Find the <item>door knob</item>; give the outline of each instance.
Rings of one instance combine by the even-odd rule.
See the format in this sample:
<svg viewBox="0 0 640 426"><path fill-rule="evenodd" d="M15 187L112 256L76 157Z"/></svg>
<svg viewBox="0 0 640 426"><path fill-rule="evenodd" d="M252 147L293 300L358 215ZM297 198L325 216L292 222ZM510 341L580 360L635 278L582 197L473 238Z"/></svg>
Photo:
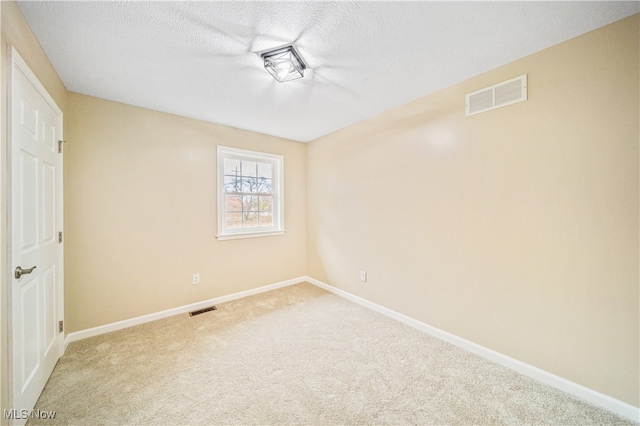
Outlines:
<svg viewBox="0 0 640 426"><path fill-rule="evenodd" d="M33 270L36 269L36 266L26 269L22 269L19 265L15 270L15 278L17 279L21 278L22 275L32 273Z"/></svg>

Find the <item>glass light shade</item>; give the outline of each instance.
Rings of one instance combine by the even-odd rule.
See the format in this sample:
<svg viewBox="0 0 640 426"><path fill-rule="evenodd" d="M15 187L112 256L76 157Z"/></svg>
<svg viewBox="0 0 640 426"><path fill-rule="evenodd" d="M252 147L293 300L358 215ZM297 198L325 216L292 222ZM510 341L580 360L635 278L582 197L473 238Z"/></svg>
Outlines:
<svg viewBox="0 0 640 426"><path fill-rule="evenodd" d="M266 52L262 54L265 69L279 82L283 82L301 78L304 76L304 70L306 67L301 59L293 47L292 45L269 52Z"/></svg>

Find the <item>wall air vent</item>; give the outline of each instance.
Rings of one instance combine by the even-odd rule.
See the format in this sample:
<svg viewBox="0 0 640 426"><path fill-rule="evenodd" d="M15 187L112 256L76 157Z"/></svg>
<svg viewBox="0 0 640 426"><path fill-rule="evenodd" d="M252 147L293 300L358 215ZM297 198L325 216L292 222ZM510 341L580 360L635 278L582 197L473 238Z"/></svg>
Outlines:
<svg viewBox="0 0 640 426"><path fill-rule="evenodd" d="M502 82L466 95L466 116L468 116L484 112L523 101L527 100L527 74L525 74L504 82Z"/></svg>

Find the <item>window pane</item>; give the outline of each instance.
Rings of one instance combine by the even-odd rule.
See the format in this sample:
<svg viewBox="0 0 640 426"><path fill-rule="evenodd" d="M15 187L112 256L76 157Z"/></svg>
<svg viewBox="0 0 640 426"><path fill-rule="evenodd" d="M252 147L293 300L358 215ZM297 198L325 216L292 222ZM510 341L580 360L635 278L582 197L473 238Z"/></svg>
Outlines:
<svg viewBox="0 0 640 426"><path fill-rule="evenodd" d="M246 212L244 213L243 224L243 228L252 227L257 227L258 225L258 213L256 212Z"/></svg>
<svg viewBox="0 0 640 426"><path fill-rule="evenodd" d="M258 178L257 185L257 192L264 193L272 193L272 181L271 179L263 178Z"/></svg>
<svg viewBox="0 0 640 426"><path fill-rule="evenodd" d="M259 211L262 212L272 212L273 210L273 197L271 196L260 196L259 199Z"/></svg>
<svg viewBox="0 0 640 426"><path fill-rule="evenodd" d="M243 205L242 200L242 196L238 195L226 195L225 198L225 210L228 212L241 212L242 210Z"/></svg>
<svg viewBox="0 0 640 426"><path fill-rule="evenodd" d="M241 211L236 213L225 213L225 228L228 229L237 229L242 228L242 215Z"/></svg>
<svg viewBox="0 0 640 426"><path fill-rule="evenodd" d="M257 174L257 163L254 161L249 161L243 160L242 163L242 175L244 176L255 177Z"/></svg>
<svg viewBox="0 0 640 426"><path fill-rule="evenodd" d="M245 196L247 195L241 197L243 198L242 202L242 207L243 211L247 212L251 211L253 212L257 212L258 210L258 197L256 196Z"/></svg>
<svg viewBox="0 0 640 426"><path fill-rule="evenodd" d="M218 238L222 240L248 236L271 235L279 235L284 232L283 225L284 212L282 202L282 176L283 156L249 151L228 147L218 146L218 161L219 167L217 171L218 195Z"/></svg>
<svg viewBox="0 0 640 426"><path fill-rule="evenodd" d="M241 173L240 164L240 160L225 158L224 161L224 175L240 175Z"/></svg>
<svg viewBox="0 0 640 426"><path fill-rule="evenodd" d="M271 164L267 163L258 163L258 177L271 178L272 178L272 168Z"/></svg>
<svg viewBox="0 0 640 426"><path fill-rule="evenodd" d="M271 212L260 212L259 215L259 226L262 227L269 227L273 226L273 217Z"/></svg>
<svg viewBox="0 0 640 426"><path fill-rule="evenodd" d="M241 192L242 188L242 179L238 177L234 177L226 176L224 178L224 188L225 192Z"/></svg>
<svg viewBox="0 0 640 426"><path fill-rule="evenodd" d="M256 178L252 177L246 178L246 177L242 179L242 192L254 193L257 192L258 182Z"/></svg>

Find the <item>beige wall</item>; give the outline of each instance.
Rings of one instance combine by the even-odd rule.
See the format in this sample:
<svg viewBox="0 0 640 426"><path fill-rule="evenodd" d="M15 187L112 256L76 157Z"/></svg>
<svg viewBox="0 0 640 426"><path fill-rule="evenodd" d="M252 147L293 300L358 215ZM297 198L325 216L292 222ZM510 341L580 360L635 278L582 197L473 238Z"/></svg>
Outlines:
<svg viewBox="0 0 640 426"><path fill-rule="evenodd" d="M3 195L0 199L0 238L1 243L0 270L0 276L3 277L0 287L0 417L5 408L8 408L7 358L7 330L8 322L6 314L7 286L4 279L7 275L7 254L5 250L5 244L7 232L6 202L7 186L7 113L6 109L7 101L8 76L10 69L8 50L8 46L13 46L38 78L62 110L66 112L66 103L67 91L37 40L13 1L0 1L0 8L0 59L1 77L0 90L0 188ZM5 420L1 416L0 423L4 424Z"/></svg>
<svg viewBox="0 0 640 426"><path fill-rule="evenodd" d="M639 19L636 15L443 90L308 144L307 156L308 272L310 276L464 338L636 406L639 402L639 173ZM464 115L465 94L525 73L529 74L529 101L470 117ZM359 282L359 270L368 271L368 283Z"/></svg>
<svg viewBox="0 0 640 426"><path fill-rule="evenodd" d="M305 145L299 143L81 95L70 92L67 119L68 125L65 158L65 205L66 319L69 332L85 329L302 276L306 274L306 168ZM285 173L285 219L286 235L226 241L216 241L216 149L218 144L284 155ZM192 273L201 273L201 285L191 285Z"/></svg>

